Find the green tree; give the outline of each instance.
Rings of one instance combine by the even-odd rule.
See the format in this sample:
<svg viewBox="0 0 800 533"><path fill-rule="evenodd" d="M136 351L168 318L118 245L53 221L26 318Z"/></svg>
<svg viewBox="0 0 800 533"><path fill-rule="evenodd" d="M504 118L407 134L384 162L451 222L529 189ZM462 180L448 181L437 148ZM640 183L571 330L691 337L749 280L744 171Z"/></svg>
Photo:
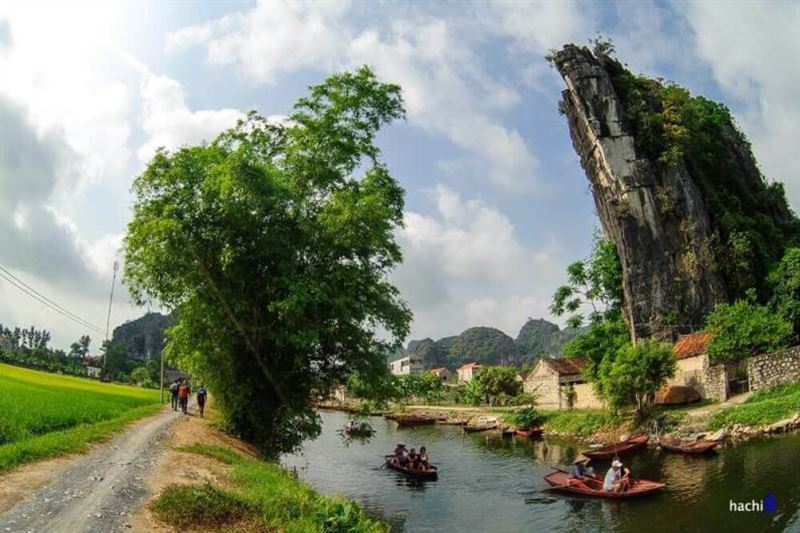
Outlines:
<svg viewBox="0 0 800 533"><path fill-rule="evenodd" d="M131 362L123 345L106 340L102 343L101 352L101 361L104 361L104 369L106 374L110 377L122 380L119 376L123 374L127 374L132 368Z"/></svg>
<svg viewBox="0 0 800 533"><path fill-rule="evenodd" d="M587 304L592 310L589 317L590 323L602 321L607 314L619 314L623 298L622 279L622 270L614 243L602 239L599 235L595 234L594 248L591 256L588 260L575 262L567 267L568 283L559 287L554 294L550 310L556 316L573 313L567 320L569 327L580 327L586 318L578 311Z"/></svg>
<svg viewBox="0 0 800 533"><path fill-rule="evenodd" d="M794 341L800 340L800 248L788 248L783 258L775 267L770 274L768 280L772 290L772 298L770 303L773 309L793 325Z"/></svg>
<svg viewBox="0 0 800 533"><path fill-rule="evenodd" d="M205 377L222 416L222 423L272 457L296 448L304 438L319 433L319 418L309 404L312 390L324 396L355 371L366 381L385 372L385 354L394 351L408 332L411 313L386 276L402 259L394 233L402 225L404 192L383 163L374 138L382 126L404 116L400 87L379 82L367 67L332 76L298 101L284 125L276 125L254 113L207 145L186 147L170 153L160 149L134 183L133 219L125 239L125 277L135 301L157 300L168 308L179 308L178 322L168 333L167 353L185 369Z"/></svg>
<svg viewBox="0 0 800 533"><path fill-rule="evenodd" d="M133 369L130 374L130 378L133 382L142 387L153 388L157 387L156 382L153 381L147 368L143 366L141 366Z"/></svg>
<svg viewBox="0 0 800 533"><path fill-rule="evenodd" d="M409 401L413 398L421 398L427 403L434 403L440 400L443 396L443 387L441 381L436 375L427 372L420 374L412 374L404 375L399 378L399 385L402 399Z"/></svg>
<svg viewBox="0 0 800 533"><path fill-rule="evenodd" d="M585 372L588 379L592 381L597 379L600 366L603 360L607 358L613 359L617 352L624 346L630 343L630 335L626 325L622 319L620 313L607 313L602 320L592 323L589 330L570 341L564 347L564 354L568 357L588 357L589 365Z"/></svg>
<svg viewBox="0 0 800 533"><path fill-rule="evenodd" d="M782 317L776 314L768 307L755 303L755 291L750 291L747 300L738 300L732 304L718 304L707 318L706 330L715 334L708 346L709 356L715 361L732 361L741 360L754 355L773 351L788 345L792 334L792 324Z"/></svg>
<svg viewBox="0 0 800 533"><path fill-rule="evenodd" d="M513 367L503 366L489 366L481 369L480 373L472 380L476 383L484 402L490 405L495 405L499 403L504 403L509 398L518 395L522 389L522 383L518 378L517 370Z"/></svg>
<svg viewBox="0 0 800 533"><path fill-rule="evenodd" d="M662 387L675 372L676 362L669 344L660 343L652 339L647 339L635 345L629 344L621 348L614 357L606 357L599 367L599 379L594 383L597 391L615 411L630 406L634 407L637 418L641 419L653 402L656 391Z"/></svg>

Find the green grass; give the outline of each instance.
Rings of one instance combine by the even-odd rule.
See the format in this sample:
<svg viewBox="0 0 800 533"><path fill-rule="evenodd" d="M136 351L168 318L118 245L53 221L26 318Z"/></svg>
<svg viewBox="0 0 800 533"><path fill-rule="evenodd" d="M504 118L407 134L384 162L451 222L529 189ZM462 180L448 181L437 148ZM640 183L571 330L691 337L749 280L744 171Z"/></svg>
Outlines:
<svg viewBox="0 0 800 533"><path fill-rule="evenodd" d="M800 383L793 383L780 385L763 391L756 392L742 404L732 406L713 414L708 424L708 429L716 429L737 424L749 426L757 426L770 424L790 417L795 413L800 412Z"/></svg>
<svg viewBox="0 0 800 533"><path fill-rule="evenodd" d="M108 384L81 378L51 374L33 370L0 364L0 471L27 462L42 458L83 451L88 443L100 441L110 434L121 429L131 421L159 410L159 393L156 391L114 384Z"/></svg>
<svg viewBox="0 0 800 533"><path fill-rule="evenodd" d="M225 517L232 513L240 520L250 524L257 530L276 530L288 533L370 533L387 532L388 528L383 522L370 518L359 504L339 497L332 497L320 494L276 464L242 456L224 447L197 444L179 450L208 456L232 466L231 479L236 488L231 491L196 484L190 488L173 486L166 489L152 504L152 508L159 518L176 527L190 523L194 519L201 519L206 528L217 529L225 522ZM203 506L202 501L216 494L222 503Z"/></svg>
<svg viewBox="0 0 800 533"><path fill-rule="evenodd" d="M543 427L545 431L554 432L571 435L578 437L589 437L604 426L613 425L618 425L620 421L607 412L599 410L566 410L562 411L543 411L541 415L543 419Z"/></svg>

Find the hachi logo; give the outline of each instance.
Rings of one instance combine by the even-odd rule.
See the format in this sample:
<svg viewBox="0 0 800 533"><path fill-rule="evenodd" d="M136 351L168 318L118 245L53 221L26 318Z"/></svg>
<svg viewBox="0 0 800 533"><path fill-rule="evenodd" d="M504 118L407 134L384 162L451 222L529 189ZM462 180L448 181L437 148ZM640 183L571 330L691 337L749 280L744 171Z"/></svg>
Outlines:
<svg viewBox="0 0 800 533"><path fill-rule="evenodd" d="M777 501L775 493L770 493L760 500L752 500L748 502L735 502L731 500L729 502L729 510L733 512L768 512L773 513L777 512Z"/></svg>

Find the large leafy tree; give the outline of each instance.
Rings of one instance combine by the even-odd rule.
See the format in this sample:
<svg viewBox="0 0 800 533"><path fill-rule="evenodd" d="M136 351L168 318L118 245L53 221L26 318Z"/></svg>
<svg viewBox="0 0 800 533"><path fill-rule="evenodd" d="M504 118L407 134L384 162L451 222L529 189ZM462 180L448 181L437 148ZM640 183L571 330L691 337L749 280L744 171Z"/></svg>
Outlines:
<svg viewBox="0 0 800 533"><path fill-rule="evenodd" d="M516 367L502 366L489 366L481 369L480 373L471 381L475 381L481 392L484 401L490 405L494 405L519 394L522 389L522 382L518 378Z"/></svg>
<svg viewBox="0 0 800 533"><path fill-rule="evenodd" d="M786 253L770 274L768 280L771 286L772 292L771 304L774 310L791 323L793 327L795 340L800 340L800 248L796 247L787 249Z"/></svg>
<svg viewBox="0 0 800 533"><path fill-rule="evenodd" d="M615 411L625 407L634 406L637 417L641 418L652 404L657 390L662 387L675 372L676 362L670 345L660 343L653 339L648 339L634 345L629 344L619 349L615 356L605 358L599 367L599 378L595 383L596 389Z"/></svg>
<svg viewBox="0 0 800 533"><path fill-rule="evenodd" d="M404 116L400 87L381 82L366 68L331 76L298 101L285 124L277 125L254 113L208 145L185 147L171 153L159 151L134 183L134 216L125 239L126 279L137 302L153 299L180 311L178 321L169 334L168 355L206 380L227 426L272 456L295 448L306 437L319 432L319 421L308 401L313 392L324 394L355 371L365 380L385 372L384 354L396 348L407 334L411 315L396 289L387 280L387 273L402 260L393 232L402 224L404 192L383 163L374 139L381 126Z"/></svg>
<svg viewBox="0 0 800 533"><path fill-rule="evenodd" d="M751 290L746 300L738 300L732 304L718 304L707 318L706 330L716 334L708 346L709 354L714 361L736 361L758 354L768 352L784 347L789 343L792 333L792 324L766 306L755 303L755 291Z"/></svg>
<svg viewBox="0 0 800 533"><path fill-rule="evenodd" d="M591 310L589 317L590 324L600 322L610 315L619 313L623 299L622 278L622 271L615 244L603 239L596 233L592 254L589 259L572 263L567 269L568 283L559 287L554 294L550 310L556 316L572 313L567 322L570 327L580 327L585 321L585 317L578 311L588 306Z"/></svg>

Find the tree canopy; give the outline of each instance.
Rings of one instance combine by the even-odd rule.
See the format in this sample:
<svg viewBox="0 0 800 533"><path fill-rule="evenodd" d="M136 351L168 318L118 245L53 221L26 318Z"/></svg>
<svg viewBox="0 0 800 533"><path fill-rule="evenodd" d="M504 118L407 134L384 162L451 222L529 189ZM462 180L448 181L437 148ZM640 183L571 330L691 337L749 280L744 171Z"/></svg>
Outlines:
<svg viewBox="0 0 800 533"><path fill-rule="evenodd" d="M255 112L207 145L184 147L171 153L160 149L134 183L134 216L125 239L125 276L132 295L139 304L152 299L179 311L177 323L168 333L167 355L204 380L214 394L224 424L271 456L294 449L304 438L319 432L318 418L309 404L312 391L323 395L355 371L364 379L385 373L385 354L396 348L408 332L411 313L386 275L402 260L393 232L402 224L404 192L382 161L374 138L382 126L404 116L400 87L380 82L367 67L331 76L296 103L285 123L276 125Z"/></svg>
<svg viewBox="0 0 800 533"><path fill-rule="evenodd" d="M754 355L770 352L786 346L791 338L792 324L779 315L775 314L770 308L756 303L754 291L751 291L750 296L747 300L739 300L731 304L719 304L708 317L706 330L715 334L708 347L709 356L716 361L741 360Z"/></svg>

